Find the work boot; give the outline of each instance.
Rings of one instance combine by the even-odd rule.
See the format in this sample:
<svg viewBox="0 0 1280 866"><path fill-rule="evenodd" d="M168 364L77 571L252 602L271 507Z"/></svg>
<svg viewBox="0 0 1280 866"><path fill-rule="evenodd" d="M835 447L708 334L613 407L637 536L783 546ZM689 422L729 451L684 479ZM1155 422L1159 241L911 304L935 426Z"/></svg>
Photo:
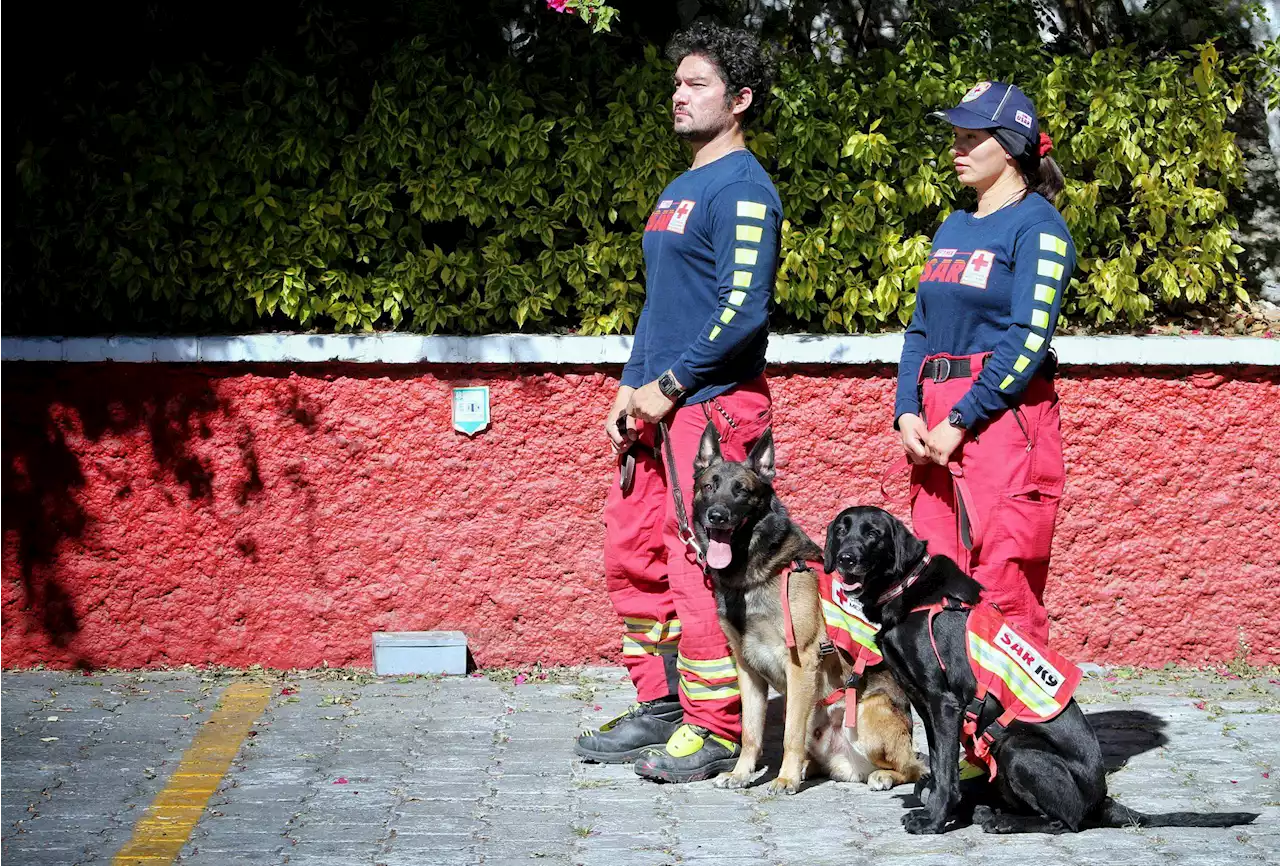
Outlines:
<svg viewBox="0 0 1280 866"><path fill-rule="evenodd" d="M683 713L678 695L669 695L662 698L633 704L624 714L608 722L595 731L584 731L575 742L575 753L591 762L608 763L625 763L633 760L645 750L665 743L682 723Z"/></svg>
<svg viewBox="0 0 1280 866"><path fill-rule="evenodd" d="M677 729L664 746L651 748L636 760L635 770L638 775L651 780L676 783L701 781L733 769L741 752L741 744L709 732L706 728L684 723Z"/></svg>

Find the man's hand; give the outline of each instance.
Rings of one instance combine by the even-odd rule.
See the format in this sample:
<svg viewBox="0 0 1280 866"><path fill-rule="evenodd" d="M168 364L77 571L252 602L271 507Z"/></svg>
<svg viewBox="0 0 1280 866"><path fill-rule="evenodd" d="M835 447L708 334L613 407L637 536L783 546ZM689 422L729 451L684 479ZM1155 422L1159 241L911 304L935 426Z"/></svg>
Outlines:
<svg viewBox="0 0 1280 866"><path fill-rule="evenodd" d="M931 460L926 442L930 433L920 415L905 413L898 418L898 427L902 443L910 462L917 465L926 464Z"/></svg>
<svg viewBox="0 0 1280 866"><path fill-rule="evenodd" d="M931 460L941 466L945 466L949 463L954 452L961 444L965 435L965 429L952 426L948 420L944 420L931 430L925 443Z"/></svg>
<svg viewBox="0 0 1280 866"><path fill-rule="evenodd" d="M656 380L643 386L632 394L627 410L627 415L649 423L655 423L661 421L671 410L676 403L663 394Z"/></svg>
<svg viewBox="0 0 1280 866"><path fill-rule="evenodd" d="M634 423L628 419L627 428L627 436L623 436L618 426L618 419L625 416L635 389L629 386L620 386L614 402L605 419L605 430L614 452L619 453L624 450L630 443L638 438Z"/></svg>

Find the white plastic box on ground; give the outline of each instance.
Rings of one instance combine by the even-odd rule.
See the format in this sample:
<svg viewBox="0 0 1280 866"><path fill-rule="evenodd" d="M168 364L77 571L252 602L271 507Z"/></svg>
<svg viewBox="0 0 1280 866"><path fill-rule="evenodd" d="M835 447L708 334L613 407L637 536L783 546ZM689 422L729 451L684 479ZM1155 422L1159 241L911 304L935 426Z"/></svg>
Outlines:
<svg viewBox="0 0 1280 866"><path fill-rule="evenodd" d="M461 631L424 631L420 632L373 632L373 652L375 674L382 675L437 674L462 675L467 672L467 636Z"/></svg>

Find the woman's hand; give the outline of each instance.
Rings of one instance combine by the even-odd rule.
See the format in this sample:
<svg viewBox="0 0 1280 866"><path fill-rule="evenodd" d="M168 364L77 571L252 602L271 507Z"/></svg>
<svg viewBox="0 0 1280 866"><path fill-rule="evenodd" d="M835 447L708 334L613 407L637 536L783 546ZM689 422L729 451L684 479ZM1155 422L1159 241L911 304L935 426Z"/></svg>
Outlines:
<svg viewBox="0 0 1280 866"><path fill-rule="evenodd" d="M917 414L905 413L898 418L898 426L903 446L911 463L918 465L923 465L931 461L927 445L928 431L924 421Z"/></svg>
<svg viewBox="0 0 1280 866"><path fill-rule="evenodd" d="M950 461L953 454L963 441L965 433L965 429L952 426L948 420L944 420L929 431L925 444L928 451L928 458L940 466L946 466Z"/></svg>

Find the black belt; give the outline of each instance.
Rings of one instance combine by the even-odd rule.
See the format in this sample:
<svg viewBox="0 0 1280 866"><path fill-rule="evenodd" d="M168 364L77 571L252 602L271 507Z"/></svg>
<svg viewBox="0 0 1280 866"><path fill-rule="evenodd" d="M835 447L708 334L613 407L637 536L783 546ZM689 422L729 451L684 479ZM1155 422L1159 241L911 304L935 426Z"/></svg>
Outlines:
<svg viewBox="0 0 1280 866"><path fill-rule="evenodd" d="M970 358L953 358L940 357L925 362L920 375L920 382L928 380L942 382L958 378L970 378L972 369ZM1057 371L1057 356L1051 349L1036 372L1052 381ZM991 357L989 353L983 359Z"/></svg>
<svg viewBox="0 0 1280 866"><path fill-rule="evenodd" d="M924 362L920 377L920 381L931 380L937 383L957 378L971 378L971 362L969 358L952 359L943 357Z"/></svg>

